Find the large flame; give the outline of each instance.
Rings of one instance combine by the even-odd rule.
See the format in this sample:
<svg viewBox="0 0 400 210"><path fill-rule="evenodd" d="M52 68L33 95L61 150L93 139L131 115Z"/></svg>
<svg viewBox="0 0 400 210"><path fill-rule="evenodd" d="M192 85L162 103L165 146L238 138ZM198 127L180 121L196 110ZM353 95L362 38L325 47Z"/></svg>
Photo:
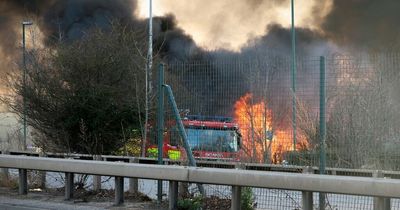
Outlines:
<svg viewBox="0 0 400 210"><path fill-rule="evenodd" d="M292 130L280 130L273 125L273 113L268 107L267 101L254 102L252 93L248 93L239 99L234 106L235 110L234 117L240 128L243 140L243 147L248 157L257 162L269 162L278 164L282 162L284 153L293 150ZM299 143L304 141L301 137ZM296 148L300 147L296 144Z"/></svg>

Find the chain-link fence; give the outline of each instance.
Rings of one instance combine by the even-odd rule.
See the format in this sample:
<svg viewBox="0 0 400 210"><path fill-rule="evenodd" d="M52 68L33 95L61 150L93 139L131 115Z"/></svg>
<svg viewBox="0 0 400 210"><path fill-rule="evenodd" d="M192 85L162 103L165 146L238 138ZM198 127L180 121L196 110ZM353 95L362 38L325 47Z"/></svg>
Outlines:
<svg viewBox="0 0 400 210"><path fill-rule="evenodd" d="M289 57L269 55L264 57L218 61L212 60L193 62L180 62L170 63L165 66L166 83L172 87L191 149L198 160L228 161L227 168L234 168L245 162L303 166L319 166L320 156L320 72L321 68L320 57L305 57L297 59L296 89L293 88L291 61ZM337 55L326 57L326 82L322 83L326 89L326 166L336 168L386 170L391 171L399 171L400 156L398 152L400 137L400 79L400 55L392 53L357 56ZM301 192L284 190L251 188L251 193L254 199L254 206L258 209L301 209ZM171 159L185 159L187 155L182 148L182 139L170 104L165 95L164 114L164 136L166 156ZM326 194L326 209L373 209L373 197ZM228 186L204 185L207 196L223 202L230 199L232 189ZM152 145L157 145L156 124L156 117L150 121L147 149ZM195 185L189 185L189 194L194 197L198 191ZM392 209L400 209L399 199L392 199ZM314 207L318 206L318 193L314 193ZM164 182L163 193L168 195L168 186ZM355 175L354 169L345 174L342 170L341 175ZM297 112L293 120L293 106ZM292 133L296 126L296 140ZM149 189L147 182L145 187L144 192ZM212 167L212 164L202 166Z"/></svg>
<svg viewBox="0 0 400 210"><path fill-rule="evenodd" d="M170 63L165 66L166 83L172 87L174 94L186 132L189 144L197 160L204 160L246 162L304 166L320 166L320 160L325 159L327 167L357 169L389 170L394 171L398 170L400 158L397 151L400 139L400 94L396 91L400 89L400 55L390 53L354 56L334 55L327 57L322 66L320 57L303 57L297 59L296 74L292 72L290 57L269 55L264 57L240 58L233 60L203 60L195 62L178 62ZM252 192L255 206L259 209L301 209L301 193L293 191L253 188ZM326 194L326 209L373 209L373 197ZM165 124L164 141L171 145L171 150L178 149L183 145L169 104L165 109ZM207 194L229 200L230 189L224 186L206 185ZM320 114L321 105L326 107L325 125L326 129L325 148L325 156L321 157ZM326 90L326 99L321 102L320 97L322 84ZM392 209L399 209L398 200L392 199ZM314 193L314 206L318 208L318 193ZM321 69L325 70L325 81L321 82ZM184 159L185 155L182 149L179 158ZM150 135L155 143L156 135ZM351 170L346 175L354 175ZM297 136L292 133L295 127ZM291 80L296 75L296 81ZM296 110L294 119L293 110Z"/></svg>
<svg viewBox="0 0 400 210"><path fill-rule="evenodd" d="M264 57L221 61L175 62L167 65L166 84L171 85L186 128L189 142L196 155L203 158L212 157L219 159L229 158L247 162L318 166L320 157L320 123L319 119L320 99L320 74L321 66L319 57L297 58L297 73L295 90L292 81L291 61L288 57L268 55ZM375 55L351 56L335 55L326 58L326 126L327 130L326 143L326 157L327 167L397 170L399 157L396 152L400 134L400 117L398 112L400 101L398 92L400 81L399 64L400 58L398 54L373 54ZM174 118L167 109L165 123L172 130ZM171 145L180 145L179 135L169 132ZM293 118L293 106L296 111L296 119ZM293 131L296 126L296 137L294 140Z"/></svg>

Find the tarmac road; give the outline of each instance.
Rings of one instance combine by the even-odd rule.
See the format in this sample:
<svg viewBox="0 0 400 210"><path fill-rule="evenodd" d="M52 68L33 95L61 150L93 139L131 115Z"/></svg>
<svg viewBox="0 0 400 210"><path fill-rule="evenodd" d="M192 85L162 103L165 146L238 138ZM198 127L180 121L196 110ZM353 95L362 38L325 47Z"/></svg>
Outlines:
<svg viewBox="0 0 400 210"><path fill-rule="evenodd" d="M152 202L139 202L127 201L121 206L114 206L113 202L79 202L79 200L71 201L65 201L63 196L45 193L43 192L28 192L28 195L20 195L14 190L10 190L6 188L0 187L0 210L104 210L108 209L115 210L125 210L130 209L134 210L145 209L161 210L165 209Z"/></svg>

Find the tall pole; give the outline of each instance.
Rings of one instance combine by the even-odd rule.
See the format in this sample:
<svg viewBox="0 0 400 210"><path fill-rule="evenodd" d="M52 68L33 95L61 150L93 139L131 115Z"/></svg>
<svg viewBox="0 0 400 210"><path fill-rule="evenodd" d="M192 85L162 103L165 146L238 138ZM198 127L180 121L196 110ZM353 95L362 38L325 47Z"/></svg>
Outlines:
<svg viewBox="0 0 400 210"><path fill-rule="evenodd" d="M325 173L326 161L326 153L325 149L326 143L326 72L326 65L326 61L324 56L321 56L320 59L320 173L323 174Z"/></svg>
<svg viewBox="0 0 400 210"><path fill-rule="evenodd" d="M27 139L27 132L26 107L26 101L25 97L26 93L26 53L25 34L25 26L32 25L32 22L28 21L24 21L23 23L22 21L22 41L23 59L23 102L23 144L24 150L26 149Z"/></svg>
<svg viewBox="0 0 400 210"><path fill-rule="evenodd" d="M152 89L151 78L152 74L151 72L153 60L153 55L152 57L153 51L153 29L152 25L153 25L152 4L152 0L149 0L149 17L148 28L149 26L148 33L148 49L147 60L145 76L145 122L143 134L142 147L142 154L141 154L144 158L145 154L145 149L147 138L147 132L149 116L149 105L150 107L149 98L150 93L151 95Z"/></svg>
<svg viewBox="0 0 400 210"><path fill-rule="evenodd" d="M320 166L319 168L320 174L325 174L326 160L326 60L324 56L321 56L320 59ZM325 209L325 194L320 192L319 196L320 210Z"/></svg>
<svg viewBox="0 0 400 210"><path fill-rule="evenodd" d="M164 93L163 89L164 81L164 65L160 63L159 67L159 71L158 75L159 79L158 88L158 97L157 118L157 122L158 120L157 127L157 132L158 152L158 164L161 165L163 164L163 149L164 119ZM162 180L158 180L158 192L157 194L158 202L162 202Z"/></svg>
<svg viewBox="0 0 400 210"><path fill-rule="evenodd" d="M153 22L152 5L152 0L149 0L149 32L148 49L148 67L150 77L151 75L151 71L153 60L153 55L152 57L153 51ZM149 81L149 87L151 90L151 81Z"/></svg>
<svg viewBox="0 0 400 210"><path fill-rule="evenodd" d="M291 0L291 20L292 48L292 66L291 70L292 74L292 89L293 93L292 104L292 115L293 135L293 150L296 151L297 132L296 119L296 83L297 77L296 56L296 40L295 29L294 14L295 16L294 9L294 0Z"/></svg>

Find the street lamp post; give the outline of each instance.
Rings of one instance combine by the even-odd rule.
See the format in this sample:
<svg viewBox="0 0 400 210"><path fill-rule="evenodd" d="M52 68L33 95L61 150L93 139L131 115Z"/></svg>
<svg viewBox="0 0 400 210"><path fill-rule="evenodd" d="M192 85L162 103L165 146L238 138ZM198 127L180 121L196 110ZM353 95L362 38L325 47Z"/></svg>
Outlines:
<svg viewBox="0 0 400 210"><path fill-rule="evenodd" d="M25 92L26 84L26 55L25 36L25 26L29 26L33 24L31 21L23 21L22 24L22 39L23 57L23 127L24 149L26 149L27 137L27 129L26 110L26 102L25 98L26 90Z"/></svg>

